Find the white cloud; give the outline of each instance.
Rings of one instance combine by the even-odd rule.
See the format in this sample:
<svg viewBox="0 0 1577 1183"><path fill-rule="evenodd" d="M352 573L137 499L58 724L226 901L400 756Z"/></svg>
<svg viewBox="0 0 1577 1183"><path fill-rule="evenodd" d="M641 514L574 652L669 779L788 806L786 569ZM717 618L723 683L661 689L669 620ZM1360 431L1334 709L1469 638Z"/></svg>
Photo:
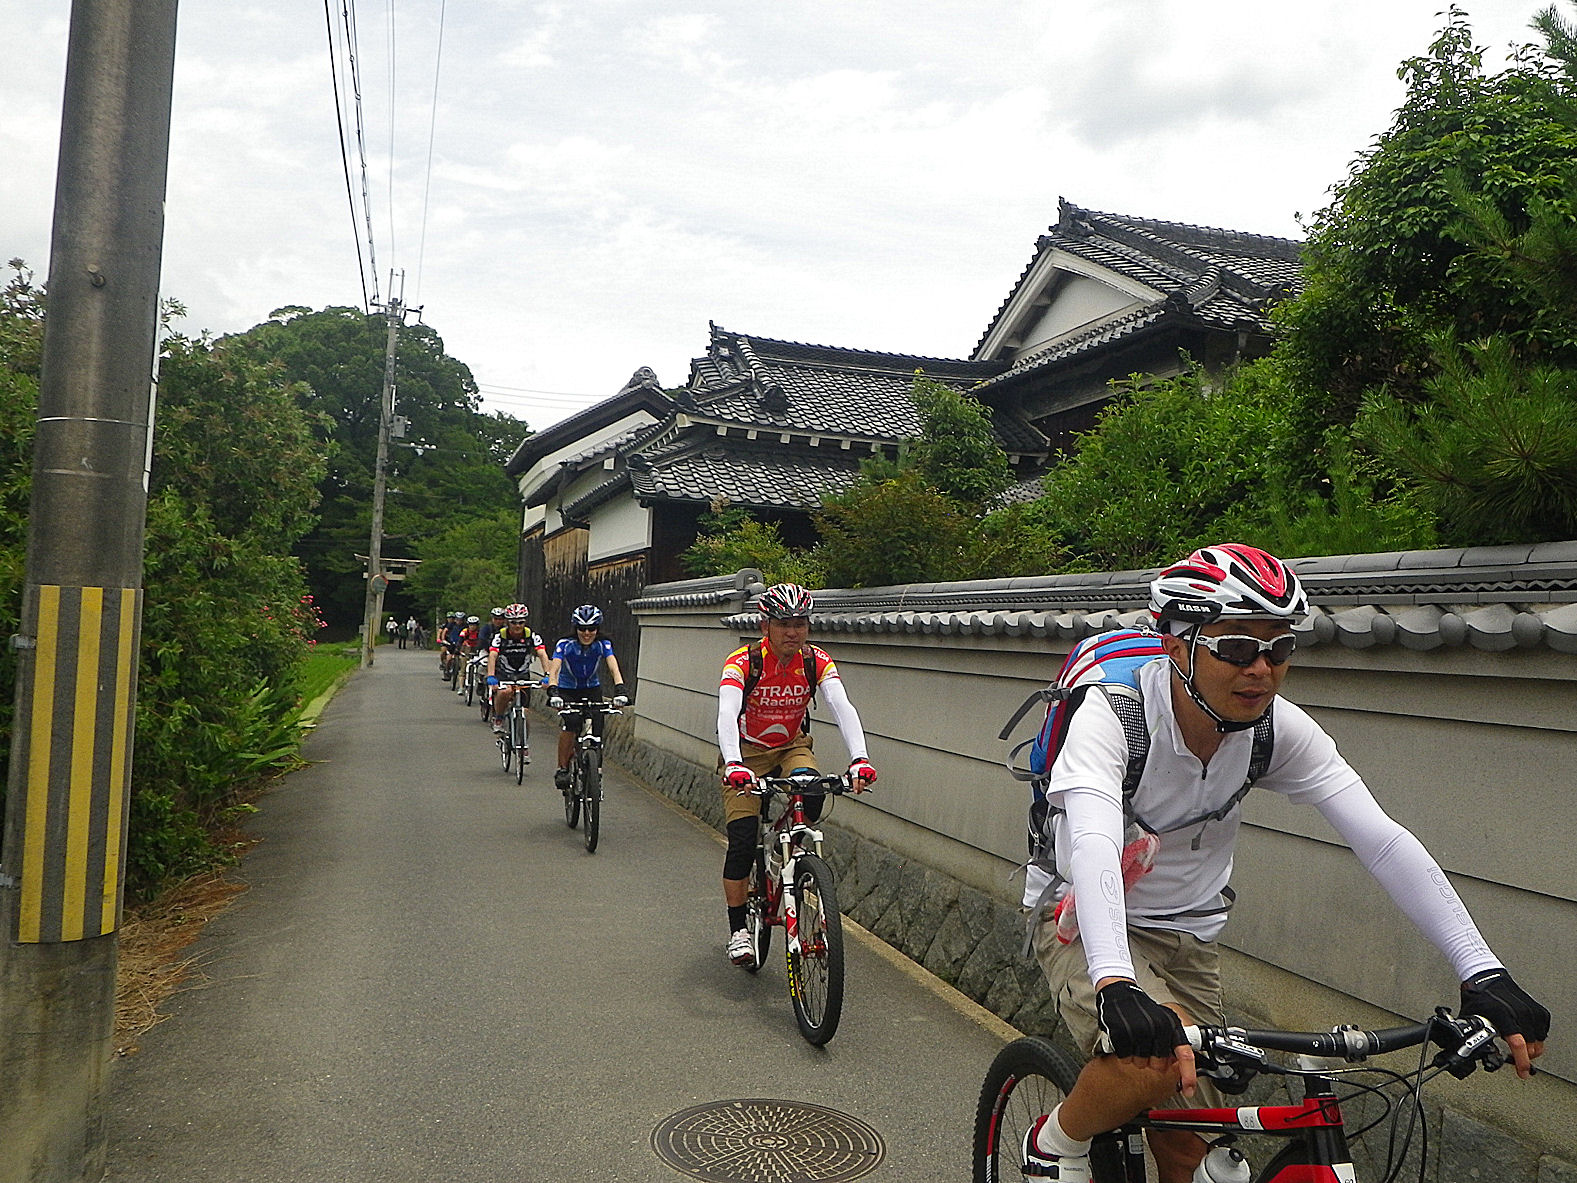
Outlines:
<svg viewBox="0 0 1577 1183"><path fill-rule="evenodd" d="M435 105L438 0L408 0L394 9L395 71L389 74L389 7L361 5L359 55L379 289L397 267L452 351L487 385L607 395L644 363L675 384L704 345L707 320L762 335L928 354L965 354L1008 292L1063 197L1094 208L1291 236L1401 103L1398 62L1425 51L1441 22L1439 0L1328 0L1294 7L1243 0L938 0L922 9L888 0L841 6L803 0L754 5L654 0L491 0L486 6L447 6ZM356 250L367 231L347 206L321 6L310 0L185 6L180 17L163 286L190 307L189 330L238 331L285 304L359 303ZM0 88L0 208L7 210L0 257L23 255L42 275L47 255L66 25L56 5L0 0L0 26L10 53ZM1468 0L1482 44L1532 39L1526 23L1548 0ZM523 406L538 427L576 404L558 397Z"/></svg>

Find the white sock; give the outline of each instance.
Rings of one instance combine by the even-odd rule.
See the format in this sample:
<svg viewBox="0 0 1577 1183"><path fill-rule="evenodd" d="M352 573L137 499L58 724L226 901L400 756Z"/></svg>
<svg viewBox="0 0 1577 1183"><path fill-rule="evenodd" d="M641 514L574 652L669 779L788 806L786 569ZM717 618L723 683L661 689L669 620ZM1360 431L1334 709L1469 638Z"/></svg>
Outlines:
<svg viewBox="0 0 1577 1183"><path fill-rule="evenodd" d="M1087 1154L1091 1144L1089 1140L1076 1140L1069 1136L1060 1125L1059 1113L1061 1106L1060 1102L1051 1112L1046 1120L1040 1127L1035 1140L1037 1150L1049 1156L1064 1157L1077 1157Z"/></svg>

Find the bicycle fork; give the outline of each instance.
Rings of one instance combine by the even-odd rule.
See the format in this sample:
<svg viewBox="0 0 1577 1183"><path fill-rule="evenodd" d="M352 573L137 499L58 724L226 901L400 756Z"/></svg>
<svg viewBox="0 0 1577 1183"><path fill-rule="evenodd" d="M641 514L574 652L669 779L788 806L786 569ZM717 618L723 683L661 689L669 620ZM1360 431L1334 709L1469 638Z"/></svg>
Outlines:
<svg viewBox="0 0 1577 1183"><path fill-rule="evenodd" d="M806 826L784 831L778 837L781 865L778 875L780 896L782 903L785 934L785 951L792 967L792 955L804 952L798 928L797 901L793 888L799 858L807 852L820 853L822 838L821 831ZM809 852L804 846L808 840Z"/></svg>

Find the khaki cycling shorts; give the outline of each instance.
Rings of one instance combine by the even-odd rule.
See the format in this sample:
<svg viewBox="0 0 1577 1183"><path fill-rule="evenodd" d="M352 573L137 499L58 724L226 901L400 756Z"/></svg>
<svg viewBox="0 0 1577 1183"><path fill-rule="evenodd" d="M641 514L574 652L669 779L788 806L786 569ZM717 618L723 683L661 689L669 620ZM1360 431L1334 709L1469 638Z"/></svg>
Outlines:
<svg viewBox="0 0 1577 1183"><path fill-rule="evenodd" d="M1149 997L1162 1004L1178 1006L1197 1025L1223 1025L1218 946L1181 931L1129 927L1127 935L1137 983ZM1049 916L1036 931L1035 952L1074 1044L1087 1056L1093 1055L1099 1035L1094 987L1090 980L1081 939L1066 945L1059 943ZM1214 1084L1201 1078L1193 1098L1175 1097L1157 1108L1230 1107Z"/></svg>
<svg viewBox="0 0 1577 1183"><path fill-rule="evenodd" d="M749 743L741 744L742 761L756 776L785 775L798 768L807 768L820 771L812 750L812 736L803 733L785 747L765 748ZM741 794L727 785L721 787L726 823L738 819L759 816L762 798L752 794ZM720 776L724 766L720 756L717 767Z"/></svg>

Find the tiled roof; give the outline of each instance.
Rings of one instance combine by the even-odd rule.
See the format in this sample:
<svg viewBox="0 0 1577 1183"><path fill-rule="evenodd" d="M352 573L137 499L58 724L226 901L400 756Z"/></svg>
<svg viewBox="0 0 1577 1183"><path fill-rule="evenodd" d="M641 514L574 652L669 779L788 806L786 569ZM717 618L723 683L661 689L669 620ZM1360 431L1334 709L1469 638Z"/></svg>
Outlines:
<svg viewBox="0 0 1577 1183"><path fill-rule="evenodd" d="M997 504L1003 506L1033 502L1045 494L1044 474L1037 474L1014 483L997 498Z"/></svg>
<svg viewBox="0 0 1577 1183"><path fill-rule="evenodd" d="M916 436L920 430L919 414L910 396L916 371L955 389L966 390L1004 369L1004 365L829 347L760 338L729 332L714 326L707 356L692 361L691 382L681 396L690 412L724 423L897 442ZM1001 411L992 420L1005 448L1018 452L1046 452L1046 438L1014 411Z"/></svg>
<svg viewBox="0 0 1577 1183"><path fill-rule="evenodd" d="M1083 210L1062 200L1057 224L1038 240L1036 252L976 345L977 354L1047 253L1058 250L1158 292L1159 300L1134 319L1120 318L1025 361L1032 365L1071 355L1141 330L1163 318L1185 318L1198 325L1236 331L1245 325L1266 330L1268 305L1296 290L1301 283L1300 244L1288 239Z"/></svg>
<svg viewBox="0 0 1577 1183"><path fill-rule="evenodd" d="M871 453L852 449L747 445L706 438L681 442L669 448L631 459L630 481L637 497L708 502L721 496L742 507L812 509L818 507L828 493L848 489L858 476L860 460Z"/></svg>

